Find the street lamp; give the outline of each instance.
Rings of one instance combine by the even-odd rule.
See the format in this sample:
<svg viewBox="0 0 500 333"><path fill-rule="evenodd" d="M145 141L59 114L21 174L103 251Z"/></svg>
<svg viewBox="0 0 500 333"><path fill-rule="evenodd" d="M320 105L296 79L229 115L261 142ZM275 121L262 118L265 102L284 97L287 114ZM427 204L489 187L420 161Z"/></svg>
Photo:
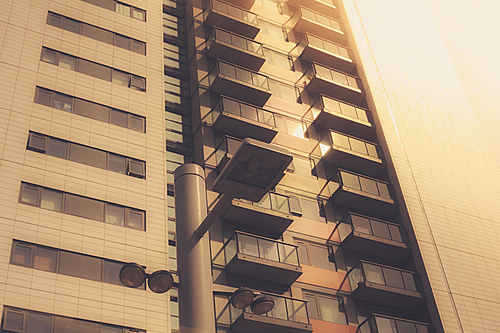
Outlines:
<svg viewBox="0 0 500 333"><path fill-rule="evenodd" d="M171 273L165 270L158 270L151 274L147 274L142 266L136 263L128 263L124 264L120 270L119 275L120 281L126 286L132 288L136 288L140 286L148 279L148 285L151 291L158 293L164 293L171 289L174 283L173 277Z"/></svg>

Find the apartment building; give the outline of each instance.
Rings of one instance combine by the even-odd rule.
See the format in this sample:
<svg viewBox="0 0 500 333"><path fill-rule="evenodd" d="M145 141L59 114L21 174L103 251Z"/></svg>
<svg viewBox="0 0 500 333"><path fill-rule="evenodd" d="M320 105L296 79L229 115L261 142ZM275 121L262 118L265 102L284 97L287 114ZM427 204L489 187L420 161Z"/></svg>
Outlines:
<svg viewBox="0 0 500 333"><path fill-rule="evenodd" d="M498 268L500 173L424 1L354 0L125 0L72 0L16 1L0 0L0 71L5 83L0 105L1 252L0 295L2 332L180 332L177 286L163 294L155 294L144 285L134 289L124 287L118 275L124 263L136 262L150 272L167 269L177 276L175 209L190 209L175 206L174 169L188 162L204 167L209 210L221 198L212 185L247 137L287 149L294 158L278 185L256 202L233 197L209 230L213 289L215 332L320 332L497 332L500 295L494 279ZM234 291L253 292L251 306L235 308ZM273 307L263 312L257 307L265 302ZM264 160L258 169L266 173Z"/></svg>

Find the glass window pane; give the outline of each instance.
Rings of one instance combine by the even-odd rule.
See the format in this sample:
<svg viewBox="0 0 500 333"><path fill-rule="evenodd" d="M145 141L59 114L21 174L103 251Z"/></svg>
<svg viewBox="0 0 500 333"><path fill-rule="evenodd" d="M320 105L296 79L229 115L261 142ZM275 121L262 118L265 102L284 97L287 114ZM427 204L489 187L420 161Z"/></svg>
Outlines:
<svg viewBox="0 0 500 333"><path fill-rule="evenodd" d="M251 255L252 256L259 257L259 252L258 248L257 238L241 234L238 234L238 242L239 252L245 254Z"/></svg>
<svg viewBox="0 0 500 333"><path fill-rule="evenodd" d="M29 312L26 327L26 332L33 333L51 333L52 316L50 315Z"/></svg>
<svg viewBox="0 0 500 333"><path fill-rule="evenodd" d="M101 279L101 259L79 254L63 251L61 251L60 256L59 273L91 280L100 281ZM58 332L57 329L57 324L56 327L56 332ZM86 332L91 332L89 331L83 331Z"/></svg>
<svg viewBox="0 0 500 333"><path fill-rule="evenodd" d="M111 71L110 67L105 66L92 62L82 59L80 59L79 62L78 68L78 72L80 72L88 75L94 77L108 81L110 81Z"/></svg>
<svg viewBox="0 0 500 333"><path fill-rule="evenodd" d="M417 291L417 290L414 279L413 274L406 272L402 272L402 274L405 286L405 289L413 291Z"/></svg>
<svg viewBox="0 0 500 333"><path fill-rule="evenodd" d="M125 209L124 207L108 203L106 205L106 217L105 222L108 223L116 225L122 226L124 225L125 217Z"/></svg>
<svg viewBox="0 0 500 333"><path fill-rule="evenodd" d="M308 264L310 263L309 260L307 246L304 244L300 244L300 243L296 245L298 245L298 249L299 259L301 264Z"/></svg>
<svg viewBox="0 0 500 333"><path fill-rule="evenodd" d="M42 193L41 206L41 208L47 209L59 212L61 212L62 208L62 199L63 195L62 192L46 189L44 189Z"/></svg>
<svg viewBox="0 0 500 333"><path fill-rule="evenodd" d="M397 288L404 289L404 286L401 274L401 272L397 270L384 267L383 269L383 273L385 278L386 285Z"/></svg>
<svg viewBox="0 0 500 333"><path fill-rule="evenodd" d="M79 34L80 34L80 29L81 23L75 20L65 17L63 27L63 29Z"/></svg>
<svg viewBox="0 0 500 333"><path fill-rule="evenodd" d="M340 311L341 309L341 305L338 299L332 299L319 296L321 311L321 316L322 320L335 323L346 324L346 317L344 313Z"/></svg>
<svg viewBox="0 0 500 333"><path fill-rule="evenodd" d="M30 187L26 185L23 185L22 193L21 202L28 204L34 205L38 205L38 203L39 189L37 188Z"/></svg>
<svg viewBox="0 0 500 333"><path fill-rule="evenodd" d="M332 132L331 135L332 135L333 143L334 145L350 150L351 148L349 144L349 138L341 134Z"/></svg>
<svg viewBox="0 0 500 333"><path fill-rule="evenodd" d="M136 130L137 131L144 132L144 118L131 115L130 118L130 129Z"/></svg>
<svg viewBox="0 0 500 333"><path fill-rule="evenodd" d="M15 245L12 258L13 263L30 266L31 264L31 260L32 248L33 247L24 245L17 243L15 243Z"/></svg>
<svg viewBox="0 0 500 333"><path fill-rule="evenodd" d="M51 98L52 94L50 91L39 88L37 88L36 95L36 102L45 105L50 106Z"/></svg>
<svg viewBox="0 0 500 333"><path fill-rule="evenodd" d="M47 62L52 64L56 64L57 60L57 52L51 51L52 50L43 49L42 56L42 61Z"/></svg>
<svg viewBox="0 0 500 333"><path fill-rule="evenodd" d="M380 284L384 284L384 278L383 280L382 270L380 266L377 266L365 263L362 265L364 270L366 281Z"/></svg>
<svg viewBox="0 0 500 333"><path fill-rule="evenodd" d="M56 27L61 28L62 24L62 17L59 15L53 13L49 13L48 18L47 24L48 22L48 24Z"/></svg>
<svg viewBox="0 0 500 333"><path fill-rule="evenodd" d="M108 158L108 170L124 174L126 173L126 163L127 159L125 157L109 153Z"/></svg>
<svg viewBox="0 0 500 333"><path fill-rule="evenodd" d="M130 47L130 40L128 37L117 34L115 34L114 37L114 45L120 47L120 48L129 49Z"/></svg>
<svg viewBox="0 0 500 333"><path fill-rule="evenodd" d="M87 101L76 98L75 103L74 113L77 114L94 119L105 122L109 121L108 120L108 114L109 108L102 105Z"/></svg>
<svg viewBox="0 0 500 333"><path fill-rule="evenodd" d="M145 11L136 8L132 8L132 17L139 20L144 21L145 21Z"/></svg>
<svg viewBox="0 0 500 333"><path fill-rule="evenodd" d="M386 184L377 182L377 186L379 191L379 195L386 198L390 199L391 198L389 193L389 189L387 185Z"/></svg>
<svg viewBox="0 0 500 333"><path fill-rule="evenodd" d="M376 182L373 180L361 177L359 177L361 185L361 190L368 193L376 195L378 195L378 191Z"/></svg>
<svg viewBox="0 0 500 333"><path fill-rule="evenodd" d="M389 225L390 235L391 233L391 239L395 241L403 242L402 239L400 231L398 226L393 225Z"/></svg>
<svg viewBox="0 0 500 333"><path fill-rule="evenodd" d="M123 86L127 86L128 87L129 80L129 76L128 74L117 70L113 70L113 75L112 82Z"/></svg>
<svg viewBox="0 0 500 333"><path fill-rule="evenodd" d="M350 217L355 231L360 232L367 234L372 234L370 226L370 224L369 220L370 219L355 215L351 215Z"/></svg>
<svg viewBox="0 0 500 333"><path fill-rule="evenodd" d="M23 332L24 330L24 313L17 312L11 311L6 311L5 313L5 317L3 325L3 330L6 331Z"/></svg>
<svg viewBox="0 0 500 333"><path fill-rule="evenodd" d="M132 175L137 177L144 178L145 174L145 166L144 162L135 160L130 160L129 158L129 164L128 169L129 175Z"/></svg>
<svg viewBox="0 0 500 333"><path fill-rule="evenodd" d="M372 219L371 223L373 231L373 235L376 236L387 239L391 239L389 229L387 224L373 220Z"/></svg>
<svg viewBox="0 0 500 333"><path fill-rule="evenodd" d="M60 158L67 159L68 146L68 142L58 139L54 138L50 138L49 143L47 154L51 156L59 157Z"/></svg>
<svg viewBox="0 0 500 333"><path fill-rule="evenodd" d="M129 209L128 216L128 220L127 227L129 227L139 229L143 229L143 215L141 212L137 212L130 210Z"/></svg>
<svg viewBox="0 0 500 333"><path fill-rule="evenodd" d="M52 272L56 272L56 264L58 251L56 250L37 246L35 250L34 264L33 268Z"/></svg>
<svg viewBox="0 0 500 333"><path fill-rule="evenodd" d="M71 112L72 108L73 98L69 96L57 93L55 93L54 103L53 107L57 109L62 110L67 112Z"/></svg>
<svg viewBox="0 0 500 333"><path fill-rule="evenodd" d="M120 280L119 277L119 273L124 264L116 262L115 262L107 260L104 260L103 267L103 277L102 282L118 285L123 285ZM114 332L116 331L110 330L106 331L107 332ZM105 325L101 326L104 330L105 326ZM121 333L121 328L119 332ZM101 333L103 332L102 330Z"/></svg>
<svg viewBox="0 0 500 333"><path fill-rule="evenodd" d="M89 37L93 39L98 40L104 42L108 44L112 44L113 42L113 33L109 31L90 25L84 23L82 29L82 35Z"/></svg>
<svg viewBox="0 0 500 333"><path fill-rule="evenodd" d="M145 54L145 43L139 41L133 40L132 41L132 51L141 54Z"/></svg>
<svg viewBox="0 0 500 333"><path fill-rule="evenodd" d="M316 298L312 296L305 294L304 297L304 299L308 301L307 304L307 308L309 317L314 318L320 318L317 303Z"/></svg>
<svg viewBox="0 0 500 333"><path fill-rule="evenodd" d="M76 71L76 64L77 60L75 57L63 54L60 54L59 57L59 67L60 67L74 71Z"/></svg>
<svg viewBox="0 0 500 333"><path fill-rule="evenodd" d="M127 128L127 114L124 112L113 109L111 109L110 118L110 123L119 126Z"/></svg>
<svg viewBox="0 0 500 333"><path fill-rule="evenodd" d="M342 114L355 118L357 118L356 108L353 106L347 104L341 103L340 104L340 109Z"/></svg>
<svg viewBox="0 0 500 333"><path fill-rule="evenodd" d="M104 203L100 201L71 194L65 193L65 199L64 212L68 214L74 215L95 220L99 221L103 221L104 217Z"/></svg>
<svg viewBox="0 0 500 333"><path fill-rule="evenodd" d="M69 159L73 161L92 166L104 169L106 169L106 152L89 147L73 143L70 143L70 150Z"/></svg>
<svg viewBox="0 0 500 333"><path fill-rule="evenodd" d="M120 3L116 3L116 12L127 16L130 16L130 6Z"/></svg>
<svg viewBox="0 0 500 333"><path fill-rule="evenodd" d="M361 190L358 177L355 175L343 172L341 172L342 181L342 185L348 187L359 190Z"/></svg>
<svg viewBox="0 0 500 333"><path fill-rule="evenodd" d="M336 270L336 266L335 263L329 261L329 254L328 249L323 247L312 245L309 246L309 247L311 259L312 259L312 265L315 267L331 270Z"/></svg>
<svg viewBox="0 0 500 333"><path fill-rule="evenodd" d="M365 144L363 141L352 138L349 138L349 140L351 147L352 150L359 153L364 155L368 155Z"/></svg>
<svg viewBox="0 0 500 333"><path fill-rule="evenodd" d="M145 80L144 78L133 75L131 75L130 88L140 91L145 91L146 86L145 85Z"/></svg>

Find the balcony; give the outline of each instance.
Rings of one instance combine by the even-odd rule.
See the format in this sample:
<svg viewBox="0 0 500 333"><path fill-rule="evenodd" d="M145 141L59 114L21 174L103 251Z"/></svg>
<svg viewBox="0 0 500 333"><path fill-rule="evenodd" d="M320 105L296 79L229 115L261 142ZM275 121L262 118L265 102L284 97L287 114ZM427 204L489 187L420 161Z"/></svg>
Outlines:
<svg viewBox="0 0 500 333"><path fill-rule="evenodd" d="M341 247L345 249L361 252L381 257L400 261L409 253L409 249L403 239L404 231L402 227L396 224L353 213L348 213L336 226L332 234L331 239L341 242Z"/></svg>
<svg viewBox="0 0 500 333"><path fill-rule="evenodd" d="M402 319L383 315L373 315L365 320L358 326L358 330L355 332L364 333L383 333L387 332L400 333L430 333L429 325L424 323Z"/></svg>
<svg viewBox="0 0 500 333"><path fill-rule="evenodd" d="M273 310L263 315L257 315L251 312L248 307L241 310L235 308L228 304L230 316L230 326L227 332L242 333L308 333L312 332L312 326L310 323L306 305L306 301L285 296L261 293L262 296L269 296L273 298L275 304ZM220 319L222 316L218 316Z"/></svg>
<svg viewBox="0 0 500 333"><path fill-rule="evenodd" d="M312 63L310 67L302 77L299 82L301 82L306 89L321 94L332 96L340 96L344 99L355 103L360 102L364 96L356 77L316 63Z"/></svg>
<svg viewBox="0 0 500 333"><path fill-rule="evenodd" d="M206 26L211 27L216 26L249 38L254 38L260 30L258 23L258 19L256 15L240 7L218 0L211 0L204 9L204 22Z"/></svg>
<svg viewBox="0 0 500 333"><path fill-rule="evenodd" d="M302 274L302 269L299 264L297 246L241 232L235 232L230 239L226 241L223 247L213 259L213 264L224 266L227 273L242 275L248 277L264 280L289 286L296 281L298 277Z"/></svg>
<svg viewBox="0 0 500 333"><path fill-rule="evenodd" d="M229 63L218 60L211 70L209 76L210 89L215 93L229 95L234 98L263 107L272 94L270 89L268 77L263 75Z"/></svg>
<svg viewBox="0 0 500 333"><path fill-rule="evenodd" d="M244 9L249 10L254 5L255 1L256 0L230 0L228 1L235 5Z"/></svg>
<svg viewBox="0 0 500 333"><path fill-rule="evenodd" d="M292 29L297 33L303 34L307 32L328 39L337 43L345 43L346 37L342 30L340 22L316 11L299 6L291 19Z"/></svg>
<svg viewBox="0 0 500 333"><path fill-rule="evenodd" d="M357 265L350 269L347 275L352 292L352 297L356 299L390 305L396 307L401 307L410 309L415 308L425 300L417 290L415 282L415 274L409 271L364 261L360 261Z"/></svg>
<svg viewBox="0 0 500 333"><path fill-rule="evenodd" d="M357 106L349 104L343 101L337 100L321 94L303 118L312 119L314 124L327 128L338 130L355 135L359 137L369 137L373 132L373 128L368 117L368 111Z"/></svg>
<svg viewBox="0 0 500 333"><path fill-rule="evenodd" d="M290 207L290 198L287 196L272 192L268 192L259 202L253 202L242 199L233 199L221 216L224 219L248 225L257 228L267 230L278 238L288 227L293 222L293 218Z"/></svg>
<svg viewBox="0 0 500 333"><path fill-rule="evenodd" d="M243 103L227 97L221 96L206 118L206 120L213 128L230 135L243 139L249 137L268 143L270 143L276 135L278 133L275 120L274 113L262 109L249 104Z"/></svg>
<svg viewBox="0 0 500 333"><path fill-rule="evenodd" d="M304 35L297 45L297 54L300 59L309 62L315 62L338 69L345 72L351 72L355 66L351 56L351 51L346 47L340 44L335 43L323 38L313 35L309 33L305 33Z"/></svg>
<svg viewBox="0 0 500 333"><path fill-rule="evenodd" d="M339 170L337 174L329 181L323 189L320 195L328 196L334 204L357 209L368 213L375 212L388 217L395 209L395 205L389 192L389 184L385 182L343 170Z"/></svg>
<svg viewBox="0 0 500 333"><path fill-rule="evenodd" d="M324 162L343 168L347 168L353 171L365 174L376 175L383 170L384 164L380 156L378 145L371 142L334 131L328 130L324 138L318 144L313 154L322 156Z"/></svg>
<svg viewBox="0 0 500 333"><path fill-rule="evenodd" d="M233 156L242 144L242 139L234 138L229 136L225 136L222 140L217 146L214 153L215 157L215 162L216 170L219 172L223 170L225 166Z"/></svg>
<svg viewBox="0 0 500 333"><path fill-rule="evenodd" d="M301 5L318 12L323 13L329 16L334 16L338 15L336 6L334 4L333 0L288 0L288 5L291 6L296 7Z"/></svg>
<svg viewBox="0 0 500 333"><path fill-rule="evenodd" d="M237 35L225 30L214 27L207 39L207 53L209 57L233 62L240 65L255 71L259 70L266 60L264 56L262 44L251 40L242 36Z"/></svg>

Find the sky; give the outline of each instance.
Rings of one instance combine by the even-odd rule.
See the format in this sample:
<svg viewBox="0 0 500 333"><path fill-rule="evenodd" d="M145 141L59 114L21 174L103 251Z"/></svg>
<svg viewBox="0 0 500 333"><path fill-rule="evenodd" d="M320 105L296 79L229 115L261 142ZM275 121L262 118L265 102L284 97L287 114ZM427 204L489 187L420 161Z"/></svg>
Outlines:
<svg viewBox="0 0 500 333"><path fill-rule="evenodd" d="M500 166L500 0L426 0L455 66L463 83L480 124L499 166Z"/></svg>

